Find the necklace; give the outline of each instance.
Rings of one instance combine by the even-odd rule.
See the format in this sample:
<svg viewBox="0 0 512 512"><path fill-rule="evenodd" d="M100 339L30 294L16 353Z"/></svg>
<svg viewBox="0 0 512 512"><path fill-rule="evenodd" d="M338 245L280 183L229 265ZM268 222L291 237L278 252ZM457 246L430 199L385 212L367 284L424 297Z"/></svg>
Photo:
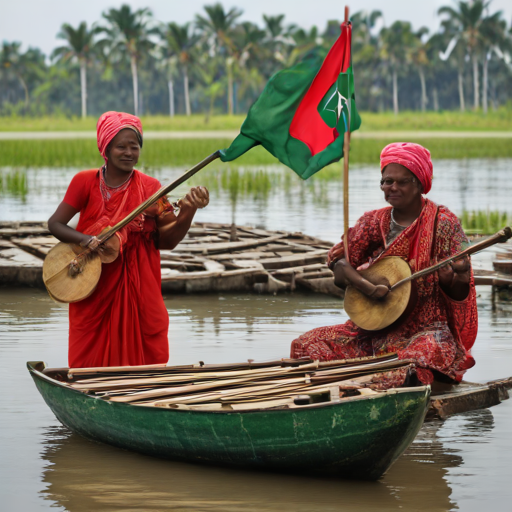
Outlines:
<svg viewBox="0 0 512 512"><path fill-rule="evenodd" d="M127 178L120 184L116 186L112 186L107 183L106 180L106 167L105 165L102 169L103 173L103 179L105 183L106 186L111 189L116 189L121 187L127 183L130 179L132 177L133 171L134 170L130 171L130 172Z"/></svg>
<svg viewBox="0 0 512 512"><path fill-rule="evenodd" d="M105 166L101 169L100 176L100 191L104 200L107 201L112 197L112 195L117 193L122 192L128 188L130 184L131 180L133 176L133 169L130 174L124 182L119 185L112 187L106 183L105 176L106 170Z"/></svg>
<svg viewBox="0 0 512 512"><path fill-rule="evenodd" d="M394 213L394 208L392 208L391 213L391 219L394 224L400 227L404 228L405 226L400 225L394 218L393 211Z"/></svg>

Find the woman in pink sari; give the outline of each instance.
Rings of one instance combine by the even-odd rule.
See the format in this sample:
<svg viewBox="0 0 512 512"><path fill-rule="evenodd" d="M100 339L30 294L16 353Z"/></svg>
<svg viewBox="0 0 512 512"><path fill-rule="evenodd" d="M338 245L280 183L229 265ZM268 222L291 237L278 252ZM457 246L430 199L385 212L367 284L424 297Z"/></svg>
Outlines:
<svg viewBox="0 0 512 512"><path fill-rule="evenodd" d="M469 259L464 259L416 280L417 300L411 313L385 330L372 332L365 331L349 320L345 324L313 329L292 342L291 357L309 357L320 360L332 360L377 355L394 352L401 358L416 361L418 379L427 385L436 380L460 381L465 371L474 365L470 350L476 338L478 323L474 282ZM349 262L345 261L343 241L333 247L328 255L328 265L334 270L336 284L343 289L350 284L369 296L376 298L385 296L389 289L384 285L374 285L363 279L357 271L386 256L399 256L407 261L413 273L428 267L462 250L467 239L456 216L445 207L437 205L423 196L431 190L433 168L429 151L419 145L410 143L395 143L385 147L381 154L381 188L390 207L365 213L348 232Z"/></svg>
<svg viewBox="0 0 512 512"><path fill-rule="evenodd" d="M179 216L175 215L172 207L165 197L160 200L116 234L120 247L119 257L111 263L102 265L101 279L94 291L87 299L69 305L69 367L96 367L153 364L166 364L169 358L168 343L169 318L161 293L161 277L159 248L172 249L182 240L189 228L196 211L208 204L208 191L203 187L195 187L182 199ZM98 149L106 161L102 168L79 172L72 180L63 201L48 222L49 229L59 240L100 251L109 249L100 245L96 236L109 226L113 226L161 188L159 181L134 169L142 146L142 125L138 118L130 114L109 111L99 118L97 126ZM76 230L66 225L78 211L81 215Z"/></svg>

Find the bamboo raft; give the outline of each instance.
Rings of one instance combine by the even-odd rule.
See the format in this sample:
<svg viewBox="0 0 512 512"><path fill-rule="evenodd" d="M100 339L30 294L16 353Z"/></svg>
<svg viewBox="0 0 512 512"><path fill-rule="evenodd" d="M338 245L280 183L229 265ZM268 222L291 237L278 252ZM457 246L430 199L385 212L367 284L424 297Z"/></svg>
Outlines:
<svg viewBox="0 0 512 512"><path fill-rule="evenodd" d="M325 266L327 254L333 243L302 234L212 223L194 223L183 241L173 251L161 250L162 291L172 293L193 293L239 291L265 293L299 290L310 291L343 298L343 292L334 285L332 271ZM48 231L46 222L0 222L0 285L37 287L44 288L42 277L42 264L46 254L58 242ZM506 295L512 285L512 244L510 240L498 250L492 270L474 269L476 285L489 285L500 290L500 296Z"/></svg>
<svg viewBox="0 0 512 512"><path fill-rule="evenodd" d="M328 251L333 244L303 234L211 223L194 223L184 240L173 251L161 250L162 291L173 293L193 293L239 291L269 293L299 289L329 294L341 297L343 292L333 284L332 272L325 265ZM42 264L46 254L58 242L49 232L45 222L22 222L16 223L0 222L0 285L28 286L44 288L42 277Z"/></svg>

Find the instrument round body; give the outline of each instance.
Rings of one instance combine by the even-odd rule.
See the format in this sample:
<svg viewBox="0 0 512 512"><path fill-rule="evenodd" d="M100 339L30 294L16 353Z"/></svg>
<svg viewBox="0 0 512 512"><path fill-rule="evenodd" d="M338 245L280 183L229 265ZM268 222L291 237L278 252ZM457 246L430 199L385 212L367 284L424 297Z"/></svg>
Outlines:
<svg viewBox="0 0 512 512"><path fill-rule="evenodd" d="M348 286L345 293L344 307L350 319L359 327L368 331L375 331L383 329L395 322L404 312L408 306L411 293L411 282L409 281L389 292L383 299L374 299L367 296L352 286ZM382 284L386 279L388 285L392 286L399 281L411 275L411 269L406 261L398 257L386 257L376 262L368 268L359 272L363 277L374 284Z"/></svg>
<svg viewBox="0 0 512 512"><path fill-rule="evenodd" d="M70 271L70 265L77 256L85 250L78 245L59 242L50 250L43 263L43 281L51 297L59 302L70 303L81 301L91 295L96 287L100 278L102 263L99 255L95 252L89 253L78 262L80 271L76 273Z"/></svg>

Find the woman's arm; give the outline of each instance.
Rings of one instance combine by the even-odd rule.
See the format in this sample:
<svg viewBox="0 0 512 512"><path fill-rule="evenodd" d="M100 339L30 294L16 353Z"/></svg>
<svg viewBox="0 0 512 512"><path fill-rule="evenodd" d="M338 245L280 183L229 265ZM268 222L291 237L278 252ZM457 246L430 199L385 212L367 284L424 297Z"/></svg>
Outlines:
<svg viewBox="0 0 512 512"><path fill-rule="evenodd" d="M159 234L159 248L171 250L175 248L184 237L190 228L195 214L198 208L203 208L209 204L209 191L204 187L193 187L185 197L180 202L180 211L178 217L171 212L156 218Z"/></svg>
<svg viewBox="0 0 512 512"><path fill-rule="evenodd" d="M351 285L369 297L377 299L386 296L389 291L389 287L384 284L379 284L375 285L370 282L361 276L361 274L348 263L344 257L335 263L332 267L335 285L344 290L349 285Z"/></svg>
<svg viewBox="0 0 512 512"><path fill-rule="evenodd" d="M93 242L94 237L79 232L67 225L67 223L79 212L75 208L62 201L48 221L48 228L53 235L59 240L63 242L76 244L84 246Z"/></svg>

